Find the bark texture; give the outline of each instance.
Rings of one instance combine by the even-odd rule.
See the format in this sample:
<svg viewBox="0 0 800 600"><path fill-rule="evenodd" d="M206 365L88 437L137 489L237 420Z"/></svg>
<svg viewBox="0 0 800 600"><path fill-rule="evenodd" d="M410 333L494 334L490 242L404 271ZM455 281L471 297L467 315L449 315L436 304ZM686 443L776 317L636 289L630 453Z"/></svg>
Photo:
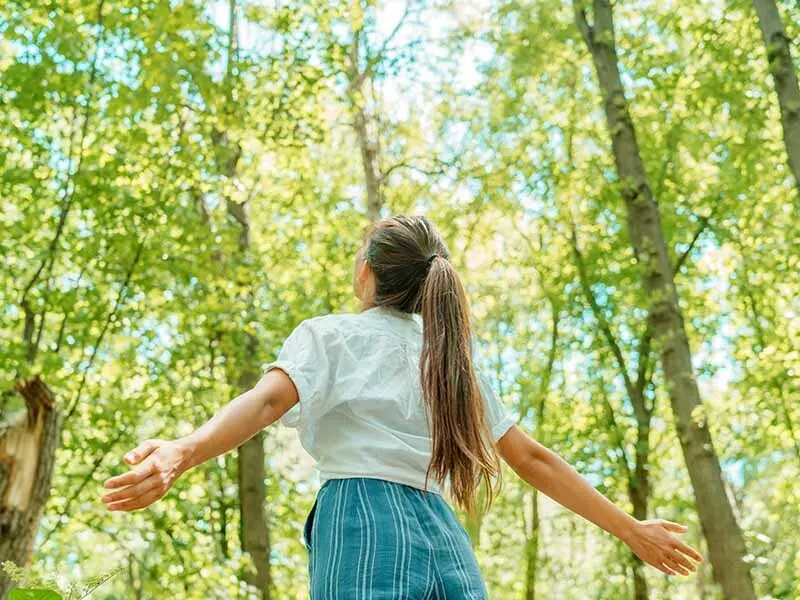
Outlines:
<svg viewBox="0 0 800 600"><path fill-rule="evenodd" d="M707 542L715 579L722 587L726 598L733 600L756 600L749 568L743 559L746 554L744 539L726 494L720 465L712 442L691 361L691 353L660 221L659 210L648 182L620 77L614 34L612 7L608 0L593 0L593 24L588 23L584 9L576 2L575 18L593 60L604 101L604 107L622 194L627 208L629 233L634 250L642 269L644 289L648 298L654 337L659 344L662 364L680 442L695 495L698 512Z"/></svg>
<svg viewBox="0 0 800 600"><path fill-rule="evenodd" d="M775 0L753 0L753 4L758 17L759 25L764 39L769 66L773 79L780 108L784 142L788 158L788 164L793 175L798 192L800 195L800 89L791 52L791 45L780 17L779 11Z"/></svg>
<svg viewBox="0 0 800 600"><path fill-rule="evenodd" d="M249 553L255 567L255 572L248 573L245 578L248 584L259 589L264 600L271 598L270 535L265 507L266 488L265 483L265 471L264 432L259 432L256 436L238 448L238 476L241 518L241 538L243 550Z"/></svg>
<svg viewBox="0 0 800 600"><path fill-rule="evenodd" d="M27 411L0 426L0 562L9 560L21 566L29 562L42 513L49 497L56 451L60 443L61 415L54 403L54 395L45 383L37 376L29 380L19 382L15 389L24 399ZM5 575L0 574L0 599L5 599L11 586Z"/></svg>

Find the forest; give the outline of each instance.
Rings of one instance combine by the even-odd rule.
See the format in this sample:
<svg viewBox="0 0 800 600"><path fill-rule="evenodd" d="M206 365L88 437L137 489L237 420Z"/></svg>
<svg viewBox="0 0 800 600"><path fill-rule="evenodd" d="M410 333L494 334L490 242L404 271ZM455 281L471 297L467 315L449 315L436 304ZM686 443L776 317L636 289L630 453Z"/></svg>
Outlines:
<svg viewBox="0 0 800 600"><path fill-rule="evenodd" d="M520 427L565 458L595 487L637 518L662 518L688 525L684 539L706 557L695 575L671 578L641 563L624 544L547 499L504 468L502 492L485 515L461 514L493 600L800 599L800 4L792 0L351 0L5 0L0 5L0 558L0 599L308 599L308 558L300 535L320 481L294 430L275 424L232 453L189 471L165 498L142 512L108 512L100 500L104 480L127 470L121 456L144 439L184 436L258 379L296 325L309 317L361 309L352 291L353 258L370 223L389 214L424 214L440 229L468 291L479 362Z"/></svg>

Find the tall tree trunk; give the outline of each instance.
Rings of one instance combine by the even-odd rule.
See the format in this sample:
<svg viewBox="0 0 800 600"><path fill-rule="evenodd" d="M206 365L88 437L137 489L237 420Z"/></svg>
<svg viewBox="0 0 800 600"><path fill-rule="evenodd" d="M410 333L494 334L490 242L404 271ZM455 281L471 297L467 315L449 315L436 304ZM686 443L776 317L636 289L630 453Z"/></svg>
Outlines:
<svg viewBox="0 0 800 600"><path fill-rule="evenodd" d="M238 449L238 479L240 499L240 514L242 549L250 555L255 567L255 573L248 573L245 578L248 584L257 588L261 593L264 600L270 599L271 586L270 555L271 551L270 534L264 505L266 496L265 473L264 432L262 431Z"/></svg>
<svg viewBox="0 0 800 600"><path fill-rule="evenodd" d="M536 488L531 488L530 492L531 500L531 521L529 531L526 532L525 549L525 577L524 600L535 600L536 596L536 586L539 561L540 515L538 491Z"/></svg>
<svg viewBox="0 0 800 600"><path fill-rule="evenodd" d="M584 9L576 4L575 17L592 58L604 99L604 106L622 195L627 206L629 234L638 260L642 268L644 288L649 301L654 335L661 348L661 359L680 442L695 495L700 520L708 543L710 558L716 579L721 585L727 598L734 600L755 600L755 593L748 566L743 560L746 553L744 539L725 492L720 464L714 449L697 383L693 373L690 349L660 221L660 215L644 169L620 77L614 34L612 8L609 0L593 0L594 23L589 26Z"/></svg>
<svg viewBox="0 0 800 600"><path fill-rule="evenodd" d="M378 164L378 149L377 134L370 131L368 118L362 108L358 107L355 114L354 127L359 143L365 180L367 196L367 217L373 222L380 218L380 210L382 205L381 196L381 175Z"/></svg>
<svg viewBox="0 0 800 600"><path fill-rule="evenodd" d="M264 446L265 435L262 431L238 448L238 478L240 501L240 526L242 549L251 556L256 572L246 574L246 581L261 592L263 600L269 600L271 596L271 567L270 563L271 547L268 520L265 508L266 491L265 480L266 468ZM250 389L257 383L261 376L258 357L258 342L253 334L245 332L244 337L244 348L245 352L237 382L239 389L243 391ZM227 209L240 226L239 246L240 258L244 259L250 250L250 224L247 204L240 204L227 200ZM237 163L241 150L238 144L230 144L227 140L227 134L218 139L224 139L229 149L226 168L230 177L235 176ZM247 300L247 314L254 319L254 291L250 290Z"/></svg>
<svg viewBox="0 0 800 600"><path fill-rule="evenodd" d="M784 142L788 158L788 163L794 177L797 190L800 195L800 92L797 75L791 53L791 45L784 28L775 0L753 0L753 4L758 17L759 25L765 42L770 71L773 76L775 88L780 108Z"/></svg>
<svg viewBox="0 0 800 600"><path fill-rule="evenodd" d="M269 600L271 596L271 545L269 528L265 505L266 494L265 477L266 468L264 446L265 435L262 431L238 448L237 455L237 472L240 508L240 535L242 550L250 555L256 572L246 572L245 581L259 590L263 600ZM236 81L234 70L238 52L237 29L237 0L228 0L229 32L224 87L226 95L223 127L212 131L212 141L215 147L219 168L226 177L233 180L237 175L238 164L242 153L241 145L230 137L226 128L233 121L236 103L235 92ZM258 341L252 334L245 332L243 344L244 352L236 379L236 385L243 391L252 388L260 378L258 354ZM238 203L226 197L226 210L240 228L238 248L240 260L244 260L250 252L251 242L250 235L249 202ZM254 318L254 292L252 288L247 297L247 312L250 318Z"/></svg>
<svg viewBox="0 0 800 600"><path fill-rule="evenodd" d="M637 455L634 476L629 485L629 495L633 508L633 515L636 519L643 520L647 519L649 494L649 479L647 471L650 457L645 453L642 457L637 450ZM644 565L640 558L632 553L631 558L633 571L634 591L634 600L648 600L649 596L648 586L644 573ZM649 447L649 433L638 431L637 440L646 440Z"/></svg>
<svg viewBox="0 0 800 600"><path fill-rule="evenodd" d="M367 96L372 80L372 72L370 67L360 68L361 44L362 30L354 30L353 35L353 43L350 49L350 54L348 99L353 109L353 128L356 134L362 160L367 202L366 206L367 216L372 223L379 219L382 206L382 175L379 165L379 141L376 122L367 105ZM371 61L377 60L381 57L372 57Z"/></svg>
<svg viewBox="0 0 800 600"><path fill-rule="evenodd" d="M264 447L265 435L262 431L239 447L237 454L240 509L240 536L243 550L251 556L255 569L255 573L247 573L245 580L260 591L264 600L271 598L271 571L270 558L271 552L270 535L265 505L266 494L265 473L266 468ZM238 388L243 391L250 389L257 383L261 376L258 358L258 342L255 336L245 332L243 345L245 352L242 358L242 367L237 380ZM228 212L236 219L241 228L239 242L240 257L244 259L250 248L250 229L247 204L238 204L228 200L227 205ZM247 299L247 312L250 318L255 318L253 302L254 293L251 289ZM231 167L235 172L235 160Z"/></svg>
<svg viewBox="0 0 800 600"><path fill-rule="evenodd" d="M26 412L18 417L15 422L0 425L0 562L9 560L21 566L27 564L30 559L43 510L50 493L55 454L60 442L61 412L55 407L53 394L44 382L37 376L27 381L18 382L16 388L25 400ZM0 599L5 599L11 586L10 582L4 574L0 573Z"/></svg>
<svg viewBox="0 0 800 600"><path fill-rule="evenodd" d="M550 292L547 296L551 313L550 343L546 366L536 393L536 424L534 435L540 442L545 443L544 428L547 395L549 391L557 355L559 334L560 305L554 293ZM530 527L526 530L525 553L525 587L524 596L525 600L534 600L536 596L537 575L539 568L540 524L540 511L538 490L531 488L531 512ZM539 270L539 277L544 288L543 274ZM528 416L525 410L521 420ZM541 244L537 254L541 254Z"/></svg>

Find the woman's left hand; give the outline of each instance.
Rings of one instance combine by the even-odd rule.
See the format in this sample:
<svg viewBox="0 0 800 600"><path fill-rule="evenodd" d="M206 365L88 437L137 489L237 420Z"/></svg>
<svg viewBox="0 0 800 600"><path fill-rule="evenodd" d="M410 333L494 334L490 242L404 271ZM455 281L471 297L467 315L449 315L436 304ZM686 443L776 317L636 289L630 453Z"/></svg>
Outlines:
<svg viewBox="0 0 800 600"><path fill-rule="evenodd" d="M703 558L698 552L678 539L674 534L685 534L688 528L679 524L660 519L638 521L630 532L623 540L641 560L668 575L688 575L696 570L695 562L702 562Z"/></svg>

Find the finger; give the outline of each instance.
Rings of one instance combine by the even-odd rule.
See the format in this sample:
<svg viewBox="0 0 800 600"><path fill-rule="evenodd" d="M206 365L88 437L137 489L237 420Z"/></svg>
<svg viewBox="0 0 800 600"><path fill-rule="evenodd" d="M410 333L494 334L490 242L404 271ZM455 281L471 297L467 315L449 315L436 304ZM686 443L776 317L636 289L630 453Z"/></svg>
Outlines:
<svg viewBox="0 0 800 600"><path fill-rule="evenodd" d="M671 554L670 558L674 561L680 566L687 571L687 575L696 571L695 565L685 556L676 551Z"/></svg>
<svg viewBox="0 0 800 600"><path fill-rule="evenodd" d="M703 562L703 556L695 550L689 546L683 543L678 541L675 545L675 549L694 560L697 562Z"/></svg>
<svg viewBox="0 0 800 600"><path fill-rule="evenodd" d="M128 500L110 503L107 507L109 511L131 511L145 508L160 499L161 495L155 492L151 492L144 496Z"/></svg>
<svg viewBox="0 0 800 600"><path fill-rule="evenodd" d="M140 510L149 506L158 500L159 496L151 493L150 495L122 502L113 503L112 505L109 505L109 510L113 512L123 511L128 512Z"/></svg>
<svg viewBox="0 0 800 600"><path fill-rule="evenodd" d="M130 499L141 496L158 487L161 481L159 477L152 474L139 483L122 488L117 488L115 491L107 493L102 497L102 501L107 504L111 502L116 502L121 500Z"/></svg>
<svg viewBox="0 0 800 600"><path fill-rule="evenodd" d="M663 520L659 520L660 524L669 531L682 534L688 531L687 527L683 525L669 521Z"/></svg>
<svg viewBox="0 0 800 600"><path fill-rule="evenodd" d="M670 557L665 557L662 561L667 567L677 574L680 574L686 576L690 574L690 572L676 561Z"/></svg>
<svg viewBox="0 0 800 600"><path fill-rule="evenodd" d="M130 465L134 465L139 463L153 452L158 446L158 440L146 440L124 456L124 461Z"/></svg>
<svg viewBox="0 0 800 600"><path fill-rule="evenodd" d="M662 562L658 568L663 572L666 574L670 576L677 576L677 573L670 568L666 563L667 562Z"/></svg>
<svg viewBox="0 0 800 600"><path fill-rule="evenodd" d="M673 576L677 575L674 572L664 565L660 563L650 563L652 564L650 565L659 570L663 573L669 576Z"/></svg>
<svg viewBox="0 0 800 600"><path fill-rule="evenodd" d="M152 464L143 464L127 473L111 478L105 482L104 487L109 489L123 487L137 484L149 476L152 471Z"/></svg>

